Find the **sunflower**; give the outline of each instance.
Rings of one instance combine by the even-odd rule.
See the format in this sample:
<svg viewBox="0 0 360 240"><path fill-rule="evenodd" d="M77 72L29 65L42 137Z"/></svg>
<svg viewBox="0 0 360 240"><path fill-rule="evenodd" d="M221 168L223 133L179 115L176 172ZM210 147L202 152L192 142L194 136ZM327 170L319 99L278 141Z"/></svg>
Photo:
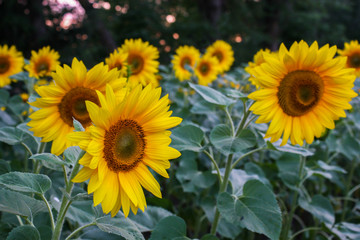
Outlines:
<svg viewBox="0 0 360 240"><path fill-rule="evenodd" d="M350 100L357 95L352 89L355 80L354 69L346 67L346 57L334 57L337 49L336 46L329 48L328 44L319 49L318 45L316 41L309 47L305 41L294 42L289 51L282 43L277 55L273 55L264 53L264 63L255 68L254 75L260 85L260 89L248 95L249 98L255 100L255 102L250 109L256 114L260 116L255 123L266 123L272 121L264 138L270 137L272 142L276 141L282 136L282 145L286 144L289 138L292 144L296 144L303 145L304 138L308 144L313 142L315 136L319 138L326 128L331 129L335 127L334 121L342 117L346 117L344 109L351 109Z"/></svg>
<svg viewBox="0 0 360 240"><path fill-rule="evenodd" d="M200 54L199 50L192 46L188 46L184 45L186 46L181 46L176 50L176 54L171 62L172 62L173 66L173 70L175 71L175 75L180 81L189 80L192 74L185 66L187 65L192 68L194 67L196 62L200 59Z"/></svg>
<svg viewBox="0 0 360 240"><path fill-rule="evenodd" d="M149 170L148 166L163 177L169 177L166 171L170 166L169 159L178 158L181 154L176 149L169 147L171 141L170 136L171 132L167 130L180 124L181 118L169 116L173 113L169 109L169 100L167 95L160 99L161 88L155 88L150 84L143 88L140 84L133 88L123 101L116 100L111 86L107 85L105 97L101 92L96 91L102 107L98 107L94 102L86 101L86 106L94 126L89 126L89 131L72 133L68 135L69 140L77 143L87 153L78 161L83 167L72 181L77 182L82 182L90 179L88 186L88 193L94 193L93 197L95 206L100 203L105 214L110 212L113 217L121 208L127 218L130 208L135 215L139 207L143 212L146 207L146 201L142 187L161 199L160 186Z"/></svg>
<svg viewBox="0 0 360 240"><path fill-rule="evenodd" d="M29 76L32 77L38 78L42 77L51 76L51 74L56 68L60 63L58 60L60 56L58 52L52 49L50 49L50 46L46 46L48 47L44 47L37 52L33 51L31 51L31 56L29 65L26 65L25 68L29 73Z"/></svg>
<svg viewBox="0 0 360 240"><path fill-rule="evenodd" d="M270 50L266 48L265 50L261 49L255 54L253 58L253 62L248 62L248 66L244 70L250 74L249 80L252 84L258 88L259 86L259 85L256 81L256 77L255 79L252 75L252 70L256 67L262 64L264 61L263 53L266 52L266 53L270 53Z"/></svg>
<svg viewBox="0 0 360 240"><path fill-rule="evenodd" d="M124 43L120 48L123 52L128 54L127 62L130 67L131 74L129 80L130 84L134 87L137 83L141 83L144 87L145 86L150 83L154 84L158 83L155 75L158 71L159 62L155 59L159 59L159 53L157 48L149 44L149 42L144 42L140 39L126 39Z"/></svg>
<svg viewBox="0 0 360 240"><path fill-rule="evenodd" d="M120 90L126 84L126 78L118 79L119 73L116 68L108 72L108 66L101 63L95 66L88 71L83 63L74 57L71 68L65 64L64 67L57 66L56 72L52 74L55 83L45 86L37 87L36 92L41 96L35 101L28 104L40 109L29 116L31 120L28 125L35 136L44 138L41 141L46 142L53 141L51 151L54 155L60 155L65 149L71 145L67 140L66 135L74 130L73 123L73 117L77 120L86 128L91 125L91 121L85 106L85 101L90 101L96 104L101 104L95 90L105 92L106 84L111 84L120 98L124 90Z"/></svg>
<svg viewBox="0 0 360 240"><path fill-rule="evenodd" d="M5 45L1 46L0 44L0 87L3 87L11 83L10 76L15 74L21 72L24 64L24 59L22 55L22 53L17 51L15 46L8 47L8 45Z"/></svg>
<svg viewBox="0 0 360 240"><path fill-rule="evenodd" d="M120 72L121 77L122 76L126 76L127 72L127 62L128 54L124 52L121 48L117 48L119 49L115 49L113 53L111 53L109 57L105 59L105 63L109 66L109 69L117 68Z"/></svg>
<svg viewBox="0 0 360 240"><path fill-rule="evenodd" d="M219 68L218 60L216 58L209 55L203 55L197 63L196 66L194 70L195 74L198 78L198 84L206 86L216 79L220 69Z"/></svg>
<svg viewBox="0 0 360 240"><path fill-rule="evenodd" d="M338 54L343 56L347 56L347 67L351 68L355 68L355 73L357 77L360 77L360 45L358 41L356 40L352 41L351 40L349 45L349 43L345 43L344 45L344 49L342 50L338 49Z"/></svg>
<svg viewBox="0 0 360 240"><path fill-rule="evenodd" d="M217 40L211 45L206 49L206 51L205 55L215 56L218 61L219 67L219 73L224 73L224 72L229 70L232 65L234 61L234 53L230 44L222 40Z"/></svg>

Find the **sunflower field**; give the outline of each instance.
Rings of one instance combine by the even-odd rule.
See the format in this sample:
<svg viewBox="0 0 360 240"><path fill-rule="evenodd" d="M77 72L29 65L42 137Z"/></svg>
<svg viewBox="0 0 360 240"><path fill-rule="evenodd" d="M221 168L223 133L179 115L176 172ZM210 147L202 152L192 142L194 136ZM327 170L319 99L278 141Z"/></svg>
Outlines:
<svg viewBox="0 0 360 240"><path fill-rule="evenodd" d="M302 40L279 44L276 49L258 48L250 61L237 63L234 45L225 40L216 40L202 49L190 44L179 45L167 56L170 61L160 61L160 49L145 39L128 37L105 58L93 65L75 55L67 63L61 61L61 54L50 44L30 51L28 59L15 44L0 44L0 239L15 240L104 239L149 240L215 240L219 239L260 240L308 240L360 240L360 101L358 96L360 84L360 45L358 40L345 41L340 45Z"/></svg>

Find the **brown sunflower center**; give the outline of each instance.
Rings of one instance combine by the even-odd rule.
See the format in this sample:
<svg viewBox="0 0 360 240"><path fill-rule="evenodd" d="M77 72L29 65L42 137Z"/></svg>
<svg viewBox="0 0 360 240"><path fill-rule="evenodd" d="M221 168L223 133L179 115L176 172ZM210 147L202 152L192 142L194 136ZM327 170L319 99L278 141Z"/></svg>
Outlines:
<svg viewBox="0 0 360 240"><path fill-rule="evenodd" d="M207 75L210 70L210 67L208 63L201 63L199 67L199 71L203 74L201 75Z"/></svg>
<svg viewBox="0 0 360 240"><path fill-rule="evenodd" d="M217 51L213 53L212 56L215 56L218 60L219 62L223 62L222 61L224 57L222 52L221 51Z"/></svg>
<svg viewBox="0 0 360 240"><path fill-rule="evenodd" d="M49 70L49 64L46 62L39 62L36 66L36 70L38 73L43 72L48 72Z"/></svg>
<svg viewBox="0 0 360 240"><path fill-rule="evenodd" d="M182 59L180 64L183 69L185 69L185 65L191 65L191 59L189 57L186 57L182 58Z"/></svg>
<svg viewBox="0 0 360 240"><path fill-rule="evenodd" d="M299 70L288 73L281 82L278 91L277 96L279 100L279 104L285 113L291 116L299 116L303 115L311 110L318 103L322 96L324 87L323 81L319 75L312 71Z"/></svg>
<svg viewBox="0 0 360 240"><path fill-rule="evenodd" d="M356 54L351 55L353 56L349 56L347 62L348 60L348 65L351 67L355 68L359 68L360 66L360 53L356 53Z"/></svg>
<svg viewBox="0 0 360 240"><path fill-rule="evenodd" d="M98 97L96 91L88 88L81 87L77 87L70 90L62 99L58 106L59 108L60 116L64 122L68 124L69 126L73 127L73 117L77 120L85 127L91 125L91 120L87 111L85 101L87 100L93 102L98 105L100 105Z"/></svg>
<svg viewBox="0 0 360 240"><path fill-rule="evenodd" d="M124 120L120 120L115 124L110 127L105 133L104 146L104 157L107 163L108 168L115 172L128 171L136 167L138 163L142 161L146 144L144 132L141 126L139 126L137 122L133 120L126 119Z"/></svg>
<svg viewBox="0 0 360 240"><path fill-rule="evenodd" d="M0 57L0 74L5 73L9 70L10 66L9 60L5 57Z"/></svg>
<svg viewBox="0 0 360 240"><path fill-rule="evenodd" d="M143 70L144 64L144 60L141 56L133 54L128 56L128 62L131 67L131 73L135 75L139 73Z"/></svg>
<svg viewBox="0 0 360 240"><path fill-rule="evenodd" d="M121 70L123 68L123 64L120 62L116 62L114 66L114 68L118 68L116 69Z"/></svg>

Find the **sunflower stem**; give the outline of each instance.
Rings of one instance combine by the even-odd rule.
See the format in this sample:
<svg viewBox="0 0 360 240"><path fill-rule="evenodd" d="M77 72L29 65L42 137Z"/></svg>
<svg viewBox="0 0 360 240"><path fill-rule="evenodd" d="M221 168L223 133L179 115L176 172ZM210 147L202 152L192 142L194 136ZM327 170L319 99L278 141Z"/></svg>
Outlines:
<svg viewBox="0 0 360 240"><path fill-rule="evenodd" d="M49 203L43 194L40 195L41 198L45 203L49 213L50 223L51 221L51 228L53 232L55 228L54 218L52 212L52 210Z"/></svg>
<svg viewBox="0 0 360 240"><path fill-rule="evenodd" d="M232 168L232 162L233 154L230 154L228 157L227 161L224 175L223 180L221 183L219 191L219 194L223 192L226 190L229 178ZM220 217L220 213L217 207L216 206L216 210L210 233L214 235L215 235L217 227Z"/></svg>
<svg viewBox="0 0 360 240"><path fill-rule="evenodd" d="M66 193L63 193L60 209L58 213L58 215L54 231L52 236L52 240L59 240L60 238L61 233L66 213L70 205L71 200L67 198L67 193L70 197L74 184L71 180L78 173L80 166L78 162L82 158L85 153L86 152L82 150L79 155L73 169L69 178L69 181L65 183L66 185Z"/></svg>
<svg viewBox="0 0 360 240"><path fill-rule="evenodd" d="M220 171L217 163L214 159L212 155L212 153L211 155L208 151L204 150L203 152L207 155L214 165L215 169L216 169L219 180L219 183L223 182L222 181L222 179Z"/></svg>
<svg viewBox="0 0 360 240"><path fill-rule="evenodd" d="M68 240L75 236L82 230L88 227L96 225L96 222L92 222L92 223L87 224L78 228L71 233L65 240Z"/></svg>
<svg viewBox="0 0 360 240"><path fill-rule="evenodd" d="M353 158L351 165L350 171L346 184L346 197L350 197L349 192L350 194L350 189L352 181L352 180L356 166L357 162ZM341 216L341 221L343 222L345 219L346 213L346 209L348 204L348 200L349 199L345 198L343 206L343 208Z"/></svg>
<svg viewBox="0 0 360 240"><path fill-rule="evenodd" d="M233 121L229 112L229 111L228 107L225 107L225 112L228 119L230 123L231 128L231 132L233 136L235 132L235 129Z"/></svg>
<svg viewBox="0 0 360 240"><path fill-rule="evenodd" d="M266 147L262 147L255 149L244 154L232 164L232 168L231 166L232 169L235 168L238 163L244 158L256 152L261 151L266 149Z"/></svg>

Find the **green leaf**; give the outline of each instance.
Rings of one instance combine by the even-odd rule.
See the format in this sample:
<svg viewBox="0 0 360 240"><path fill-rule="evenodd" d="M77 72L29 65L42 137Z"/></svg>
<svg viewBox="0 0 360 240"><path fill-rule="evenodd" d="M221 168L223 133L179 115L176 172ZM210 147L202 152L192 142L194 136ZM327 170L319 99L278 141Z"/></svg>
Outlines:
<svg viewBox="0 0 360 240"><path fill-rule="evenodd" d="M280 139L279 141L272 143L268 141L266 142L267 144L268 149L273 150L277 150L279 151L292 153L301 155L306 157L309 156L313 156L311 155L315 154L307 149L300 147L292 146L288 144L284 145L285 146L280 146L281 142Z"/></svg>
<svg viewBox="0 0 360 240"><path fill-rule="evenodd" d="M279 171L278 175L285 184L288 187L294 190L296 189L296 187L300 180L299 176L299 172L300 164L299 156L294 154L289 153L285 153L275 161Z"/></svg>
<svg viewBox="0 0 360 240"><path fill-rule="evenodd" d="M196 114L210 114L216 111L216 105L214 104L212 104L206 101L201 99L200 101L197 101L193 104L192 105L191 110L190 108L191 113Z"/></svg>
<svg viewBox="0 0 360 240"><path fill-rule="evenodd" d="M67 160L63 160L57 156L53 154L49 153L39 153L41 154L36 154L32 155L29 159L32 159L41 161L42 165L50 169L57 170L62 170L61 165L70 166L71 164L72 163Z"/></svg>
<svg viewBox="0 0 360 240"><path fill-rule="evenodd" d="M159 222L161 220L166 217L171 216L174 214L162 208L153 206L148 206L144 212L140 211L135 215L130 215L129 218L130 219L135 223L141 232L144 232L153 231L156 226Z"/></svg>
<svg viewBox="0 0 360 240"><path fill-rule="evenodd" d="M73 125L76 131L85 131L84 127L82 125L79 121L74 118L73 119Z"/></svg>
<svg viewBox="0 0 360 240"><path fill-rule="evenodd" d="M5 174L3 173L7 173L11 171L11 168L9 162L5 160L1 159L0 160L0 175Z"/></svg>
<svg viewBox="0 0 360 240"><path fill-rule="evenodd" d="M80 153L82 150L77 146L74 146L67 148L64 152L65 159L70 163L75 164L78 158Z"/></svg>
<svg viewBox="0 0 360 240"><path fill-rule="evenodd" d="M29 225L24 225L15 228L11 231L6 239L7 240L40 240L40 234L38 230L34 227Z"/></svg>
<svg viewBox="0 0 360 240"><path fill-rule="evenodd" d="M11 97L8 102L7 107L11 109L11 111L17 115L21 115L23 111L28 110L28 104L23 102L22 98L18 95L15 95Z"/></svg>
<svg viewBox="0 0 360 240"><path fill-rule="evenodd" d="M235 204L237 200L238 199L234 196L226 192L224 192L220 194L217 199L217 206L220 213L222 217L226 219L228 222L233 223L240 223L242 220L242 216L238 216L235 210Z"/></svg>
<svg viewBox="0 0 360 240"><path fill-rule="evenodd" d="M27 139L31 137L32 136L26 133L22 130L14 127L1 127L0 130L0 141L6 143L10 145L14 145L19 144Z"/></svg>
<svg viewBox="0 0 360 240"><path fill-rule="evenodd" d="M349 159L351 160L353 159L358 160L360 145L359 141L355 138L349 135L347 135L343 138L341 138L340 143L340 147L337 149Z"/></svg>
<svg viewBox="0 0 360 240"><path fill-rule="evenodd" d="M28 81L29 77L29 73L26 71L22 71L24 72L20 72L9 77L12 79L14 79L20 81Z"/></svg>
<svg viewBox="0 0 360 240"><path fill-rule="evenodd" d="M275 194L268 188L264 184L257 180L250 180L244 185L243 190L243 195L239 197L235 204L235 209L237 216L243 219L242 222L243 224L248 230L266 235L268 237L273 240L279 239L280 234L282 225L281 211L277 203Z"/></svg>
<svg viewBox="0 0 360 240"><path fill-rule="evenodd" d="M316 195L310 200L312 201L309 201L303 197L299 198L299 204L302 208L310 213L321 222L331 226L335 223L335 217L334 210L328 198L325 197L321 195Z"/></svg>
<svg viewBox="0 0 360 240"><path fill-rule="evenodd" d="M192 83L189 83L190 87L192 88L203 97L206 101L217 105L226 106L230 105L236 102L232 99L227 97L223 94L220 92L216 90L206 86L197 85Z"/></svg>
<svg viewBox="0 0 360 240"><path fill-rule="evenodd" d="M347 240L354 239L360 239L360 224L357 224L345 222L342 222L337 224L330 230L334 233L341 239Z"/></svg>
<svg viewBox="0 0 360 240"><path fill-rule="evenodd" d="M269 182L265 177L249 172L249 173L243 170L239 169L233 169L231 172L229 179L231 183L232 189L233 191L231 192L235 195L239 195L242 194L243 190L243 187L247 181L252 180L258 180L262 182L264 184L271 188L271 184Z"/></svg>
<svg viewBox="0 0 360 240"><path fill-rule="evenodd" d="M121 236L126 239L129 240L135 240L144 239L143 235L141 233L134 223L130 220L126 218L122 217L123 218L111 218L110 216L107 216L96 219L96 224L102 231L113 234Z"/></svg>
<svg viewBox="0 0 360 240"><path fill-rule="evenodd" d="M12 190L21 192L30 193L44 194L46 191L50 189L51 185L51 181L49 177L45 175L39 174L28 173L20 172L9 172L11 173L4 174L0 176L0 185L4 186Z"/></svg>
<svg viewBox="0 0 360 240"><path fill-rule="evenodd" d="M219 240L217 237L211 234L207 234L205 235L200 239L203 240Z"/></svg>
<svg viewBox="0 0 360 240"><path fill-rule="evenodd" d="M10 96L9 92L8 91L4 89L0 89L0 106L4 106L6 105L8 100Z"/></svg>
<svg viewBox="0 0 360 240"><path fill-rule="evenodd" d="M181 218L177 216L169 216L167 217L162 219L157 225L151 234L151 236L149 240L156 240L160 239L165 240L171 240L178 237L186 237L186 226L185 221Z"/></svg>
<svg viewBox="0 0 360 240"><path fill-rule="evenodd" d="M204 137L204 135L203 131L199 128L193 125L185 125L187 126L182 126L177 128L173 130L172 131L171 140L172 138L171 147L172 147L180 151L188 150L191 151L197 152L201 152L203 148L201 144L202 141Z"/></svg>
<svg viewBox="0 0 360 240"><path fill-rule="evenodd" d="M10 190L0 189L0 211L8 212L9 213L27 217L31 220L33 216L40 212L47 212L47 209L45 203L39 200L30 197L23 194L11 191Z"/></svg>
<svg viewBox="0 0 360 240"><path fill-rule="evenodd" d="M212 186L216 181L217 180L217 176L210 171L204 171L206 172L198 171L197 174L194 175L193 179L194 185L200 188L208 188Z"/></svg>
<svg viewBox="0 0 360 240"><path fill-rule="evenodd" d="M329 165L326 163L320 160L318 160L317 163L320 168L326 171L331 171L338 172L346 174L347 173L346 170L338 166L334 165Z"/></svg>
<svg viewBox="0 0 360 240"><path fill-rule="evenodd" d="M219 124L213 129L210 134L210 140L213 145L220 151L224 154L227 155L234 153L240 152L245 149L252 147L256 144L256 137L251 130L245 129L236 137L232 136L231 130L229 126L223 124Z"/></svg>

